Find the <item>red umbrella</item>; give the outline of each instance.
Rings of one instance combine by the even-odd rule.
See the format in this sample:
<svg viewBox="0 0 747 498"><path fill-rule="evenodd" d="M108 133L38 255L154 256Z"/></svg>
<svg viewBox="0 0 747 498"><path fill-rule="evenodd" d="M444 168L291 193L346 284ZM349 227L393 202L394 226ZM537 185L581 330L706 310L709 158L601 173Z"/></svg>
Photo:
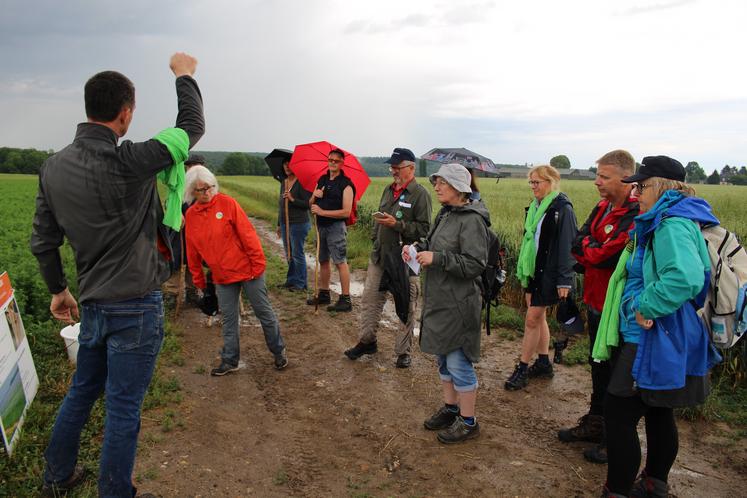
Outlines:
<svg viewBox="0 0 747 498"><path fill-rule="evenodd" d="M330 152L338 147L326 141L321 141L307 144L297 145L294 150L289 166L305 190L311 192L315 190L318 179L328 171L328 156ZM342 166L342 170L355 186L355 200L359 201L370 183L370 179L358 160L354 155L340 148L344 153L344 162Z"/></svg>

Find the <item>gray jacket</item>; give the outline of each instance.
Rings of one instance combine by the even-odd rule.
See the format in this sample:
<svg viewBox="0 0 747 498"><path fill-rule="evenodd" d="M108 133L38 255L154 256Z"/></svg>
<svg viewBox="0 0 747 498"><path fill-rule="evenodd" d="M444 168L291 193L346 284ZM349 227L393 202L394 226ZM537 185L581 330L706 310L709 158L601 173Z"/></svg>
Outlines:
<svg viewBox="0 0 747 498"><path fill-rule="evenodd" d="M51 293L61 292L67 285L60 258L59 248L66 237L75 253L80 302L114 302L141 297L160 286L170 275L166 257L170 252L166 227L162 224L163 212L156 187L156 173L174 164L167 147L154 139L137 143L126 140L119 145L117 135L108 127L92 123L81 123L71 144L49 158L39 170L39 186L30 248L38 260L42 275ZM176 79L178 114L175 126L188 133L191 148L204 133L204 122L202 98L196 81L187 75Z"/></svg>
<svg viewBox="0 0 747 498"><path fill-rule="evenodd" d="M473 201L462 207L444 208L440 211L426 240L418 243L418 250L428 250L434 253L433 264L425 268L423 308L421 322L420 347L423 352L434 354L446 354L461 348L468 359L473 362L479 361L480 351L481 319L482 300L478 280L486 266L488 251L488 237L487 228L490 224L490 216L484 204L478 201Z"/></svg>

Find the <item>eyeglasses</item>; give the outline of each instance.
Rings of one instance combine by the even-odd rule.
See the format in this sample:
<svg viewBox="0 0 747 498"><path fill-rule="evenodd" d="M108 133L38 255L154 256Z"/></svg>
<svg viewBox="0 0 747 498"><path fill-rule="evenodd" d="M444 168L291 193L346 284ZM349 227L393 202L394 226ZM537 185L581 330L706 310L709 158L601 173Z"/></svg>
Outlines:
<svg viewBox="0 0 747 498"><path fill-rule="evenodd" d="M634 185L634 190L638 192L638 194L642 194L644 189L652 186L649 182L649 184L638 183Z"/></svg>
<svg viewBox="0 0 747 498"><path fill-rule="evenodd" d="M527 182L529 185L535 187L539 185L541 183L549 181L547 180L531 180Z"/></svg>
<svg viewBox="0 0 747 498"><path fill-rule="evenodd" d="M214 187L214 185L212 185L202 188L197 188L193 189L195 193L204 194Z"/></svg>
<svg viewBox="0 0 747 498"><path fill-rule="evenodd" d="M389 169L390 172L399 172L404 169L409 167L411 166L390 166Z"/></svg>
<svg viewBox="0 0 747 498"><path fill-rule="evenodd" d="M328 163L339 164L341 164L345 161L341 159L328 158Z"/></svg>

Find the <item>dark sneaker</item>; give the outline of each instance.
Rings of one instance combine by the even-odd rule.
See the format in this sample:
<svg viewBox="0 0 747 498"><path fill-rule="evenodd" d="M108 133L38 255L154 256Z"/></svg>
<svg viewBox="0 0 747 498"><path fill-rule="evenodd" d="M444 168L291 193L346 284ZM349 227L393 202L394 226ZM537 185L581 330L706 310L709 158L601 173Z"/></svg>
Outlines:
<svg viewBox="0 0 747 498"><path fill-rule="evenodd" d="M665 482L647 475L645 469L633 485L629 494L630 498L664 498L668 497L668 484Z"/></svg>
<svg viewBox="0 0 747 498"><path fill-rule="evenodd" d="M306 300L307 305L326 305L331 303L331 298L329 290L319 290L319 294L318 297L311 297Z"/></svg>
<svg viewBox="0 0 747 498"><path fill-rule="evenodd" d="M327 311L334 312L348 312L352 311L352 305L351 300L349 295L340 295L338 301L333 305L327 307Z"/></svg>
<svg viewBox="0 0 747 498"><path fill-rule="evenodd" d="M359 358L365 354L373 354L377 352L377 342L376 341L366 344L367 343L358 342L354 347L347 350L343 353L350 359L355 360Z"/></svg>
<svg viewBox="0 0 747 498"><path fill-rule="evenodd" d="M520 365L517 365L514 371L507 381L505 382L504 386L506 390L519 390L527 386L528 382L528 375L527 371L523 371L520 367Z"/></svg>
<svg viewBox="0 0 747 498"><path fill-rule="evenodd" d="M566 349L568 341L566 338L564 341L560 341L554 342L554 348L553 363L558 364L562 364L563 360L563 351Z"/></svg>
<svg viewBox="0 0 747 498"><path fill-rule="evenodd" d="M528 378L552 378L554 375L553 366L551 362L543 363L538 359L528 368L527 372Z"/></svg>
<svg viewBox="0 0 747 498"><path fill-rule="evenodd" d="M600 444L604 436L604 418L600 415L596 415L586 414L579 419L577 426L565 429L561 429L558 433L558 438L563 442L585 441Z"/></svg>
<svg viewBox="0 0 747 498"><path fill-rule="evenodd" d="M430 418L424 421L424 427L429 430L440 430L449 428L458 416L458 411L451 411L445 406L441 406Z"/></svg>
<svg viewBox="0 0 747 498"><path fill-rule="evenodd" d="M466 424L463 418L458 415L450 426L446 429L438 432L437 439L444 444L449 444L458 443L470 439L475 438L479 435L480 429L479 424L475 420L475 424L471 426Z"/></svg>
<svg viewBox="0 0 747 498"><path fill-rule="evenodd" d="M77 486L84 480L85 474L85 470L82 466L76 465L71 476L64 481L57 483L44 483L42 487L42 496L51 497L56 497L63 496Z"/></svg>
<svg viewBox="0 0 747 498"><path fill-rule="evenodd" d="M211 376L223 376L227 374L239 370L238 365L231 365L227 363L222 361L219 367L215 368L211 370Z"/></svg>
<svg viewBox="0 0 747 498"><path fill-rule="evenodd" d="M586 460L592 463L603 464L607 464L608 461L607 456L606 445L600 444L590 448L584 450L583 455Z"/></svg>
<svg viewBox="0 0 747 498"><path fill-rule="evenodd" d="M401 369L408 368L411 366L411 356L408 354L402 354L398 356L396 363L396 367Z"/></svg>
<svg viewBox="0 0 747 498"><path fill-rule="evenodd" d="M293 285L287 287L287 290L291 292L305 292L306 290L306 288L300 287Z"/></svg>
<svg viewBox="0 0 747 498"><path fill-rule="evenodd" d="M600 496L602 498L628 498L624 495L621 495L616 493L612 493L605 485Z"/></svg>
<svg viewBox="0 0 747 498"><path fill-rule="evenodd" d="M281 370L287 367L288 363L289 363L284 349L281 353L275 356L274 361L274 365L277 370Z"/></svg>

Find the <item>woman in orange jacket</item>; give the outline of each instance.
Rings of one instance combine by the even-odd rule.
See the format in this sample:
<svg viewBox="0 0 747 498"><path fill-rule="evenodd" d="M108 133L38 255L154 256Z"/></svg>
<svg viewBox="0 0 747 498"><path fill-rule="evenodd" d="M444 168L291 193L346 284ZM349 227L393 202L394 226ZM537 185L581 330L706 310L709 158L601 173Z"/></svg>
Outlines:
<svg viewBox="0 0 747 498"><path fill-rule="evenodd" d="M220 365L211 371L211 375L221 376L239 369L239 298L242 287L256 315L261 324L269 350L273 353L275 367L280 370L288 364L277 318L269 300L264 277L266 261L258 235L241 206L230 196L220 193L217 180L211 171L203 166L193 166L186 174L185 198L187 202L195 201L186 214L187 261L195 286L202 290L206 285L203 269L203 261L210 269L215 283L218 302L223 315L222 333L224 340Z"/></svg>

